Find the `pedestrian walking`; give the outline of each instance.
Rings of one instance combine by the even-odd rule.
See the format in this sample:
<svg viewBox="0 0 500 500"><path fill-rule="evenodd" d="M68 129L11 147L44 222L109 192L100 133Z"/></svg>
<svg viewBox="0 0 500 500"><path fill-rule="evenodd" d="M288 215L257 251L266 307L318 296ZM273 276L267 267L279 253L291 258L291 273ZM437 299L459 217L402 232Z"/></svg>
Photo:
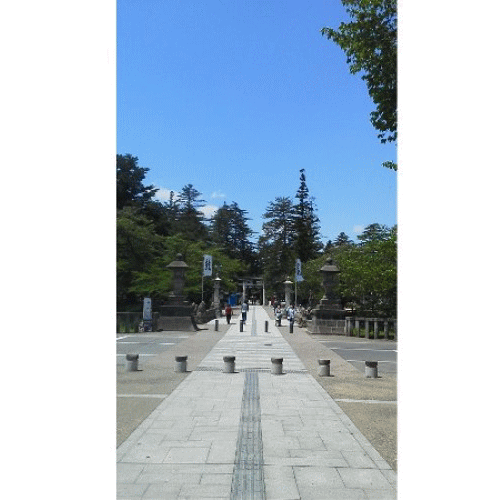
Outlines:
<svg viewBox="0 0 500 500"><path fill-rule="evenodd" d="M275 320L276 326L281 326L282 313L280 305L277 305L275 312Z"/></svg>
<svg viewBox="0 0 500 500"><path fill-rule="evenodd" d="M231 304L226 304L225 310L225 314L227 322L227 324L230 324L230 322L232 314L232 309L230 305Z"/></svg>
<svg viewBox="0 0 500 500"><path fill-rule="evenodd" d="M288 321L289 321L292 328L293 328L293 326L295 318L295 310L293 304L289 307L287 315Z"/></svg>
<svg viewBox="0 0 500 500"><path fill-rule="evenodd" d="M243 302L242 305L241 309L242 311L242 319L245 324L246 322L247 317L247 313L249 306L248 307L248 302Z"/></svg>

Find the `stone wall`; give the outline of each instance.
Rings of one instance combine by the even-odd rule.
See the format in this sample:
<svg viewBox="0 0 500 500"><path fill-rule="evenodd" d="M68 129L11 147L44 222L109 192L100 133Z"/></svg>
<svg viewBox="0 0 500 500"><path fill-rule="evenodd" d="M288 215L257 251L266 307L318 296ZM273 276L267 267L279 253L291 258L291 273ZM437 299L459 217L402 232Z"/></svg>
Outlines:
<svg viewBox="0 0 500 500"><path fill-rule="evenodd" d="M324 319L313 317L313 319L307 322L307 329L309 333L314 334L325 334L330 335L332 334L343 335L345 331L345 323L346 323L344 319Z"/></svg>

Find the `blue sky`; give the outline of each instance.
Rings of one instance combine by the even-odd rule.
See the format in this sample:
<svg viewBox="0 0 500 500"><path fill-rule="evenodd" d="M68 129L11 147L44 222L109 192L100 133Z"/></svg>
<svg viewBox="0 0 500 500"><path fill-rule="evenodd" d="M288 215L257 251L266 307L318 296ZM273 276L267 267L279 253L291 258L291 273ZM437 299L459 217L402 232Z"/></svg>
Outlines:
<svg viewBox="0 0 500 500"><path fill-rule="evenodd" d="M117 0L117 153L138 156L140 165L150 169L145 182L160 188L159 197L167 199L170 190L178 191L189 182L202 193L208 215L225 202L235 201L249 214L251 228L258 233L262 226L262 216L268 204L278 196L294 196L299 186L299 170L304 168L310 195L315 197L323 240L335 239L342 230L355 240L357 232L367 225L376 222L391 226L396 223L396 173L380 166L383 161L396 159L396 147L392 144L381 145L368 116L374 108L360 75L351 75L343 52L319 33L323 26L337 27L347 17L340 2L317 0L307 2L295 0L169 0Z"/></svg>

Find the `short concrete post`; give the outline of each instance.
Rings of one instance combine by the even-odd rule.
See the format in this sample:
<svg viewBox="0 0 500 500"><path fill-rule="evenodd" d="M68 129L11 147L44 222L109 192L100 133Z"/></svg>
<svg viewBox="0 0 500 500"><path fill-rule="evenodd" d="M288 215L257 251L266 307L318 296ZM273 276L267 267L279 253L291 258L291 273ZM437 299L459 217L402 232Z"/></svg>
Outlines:
<svg viewBox="0 0 500 500"><path fill-rule="evenodd" d="M318 375L321 376L330 376L330 360L328 359L319 359L318 362L319 366L318 371Z"/></svg>
<svg viewBox="0 0 500 500"><path fill-rule="evenodd" d="M234 373L235 369L235 356L223 356L224 365L223 372L226 373Z"/></svg>
<svg viewBox="0 0 500 500"><path fill-rule="evenodd" d="M384 339L387 340L388 340L388 321L386 320L384 320Z"/></svg>
<svg viewBox="0 0 500 500"><path fill-rule="evenodd" d="M268 330L268 321L265 321L265 331L267 334Z"/></svg>
<svg viewBox="0 0 500 500"><path fill-rule="evenodd" d="M293 322L290 322L289 327L289 333L293 334L293 324L294 326Z"/></svg>
<svg viewBox="0 0 500 500"><path fill-rule="evenodd" d="M177 372L182 373L187 371L187 360L188 356L186 355L184 356L175 356L175 359L176 363L174 368L174 372Z"/></svg>
<svg viewBox="0 0 500 500"><path fill-rule="evenodd" d="M244 323L243 320L240 320L240 332L243 332L243 327Z"/></svg>
<svg viewBox="0 0 500 500"><path fill-rule="evenodd" d="M359 319L356 319L355 322L355 330L357 330L357 337L360 337L360 323Z"/></svg>
<svg viewBox="0 0 500 500"><path fill-rule="evenodd" d="M368 339L369 339L370 325L370 321L367 317L367 319L365 319L365 338Z"/></svg>
<svg viewBox="0 0 500 500"><path fill-rule="evenodd" d="M277 375L281 375L282 373L283 358L271 358L271 374Z"/></svg>
<svg viewBox="0 0 500 500"><path fill-rule="evenodd" d="M215 321L215 326L214 330L217 331L218 331L219 327L219 321L217 318Z"/></svg>
<svg viewBox="0 0 500 500"><path fill-rule="evenodd" d="M378 339L378 321L376 318L374 321L374 338L375 340Z"/></svg>
<svg viewBox="0 0 500 500"><path fill-rule="evenodd" d="M378 378L378 362L376 361L365 361L365 377L368 378Z"/></svg>
<svg viewBox="0 0 500 500"><path fill-rule="evenodd" d="M349 336L350 323L350 319L348 316L345 321L344 328L344 334L345 336Z"/></svg>
<svg viewBox="0 0 500 500"><path fill-rule="evenodd" d="M137 354L127 354L126 357L126 370L127 372L138 371L138 361L139 355Z"/></svg>

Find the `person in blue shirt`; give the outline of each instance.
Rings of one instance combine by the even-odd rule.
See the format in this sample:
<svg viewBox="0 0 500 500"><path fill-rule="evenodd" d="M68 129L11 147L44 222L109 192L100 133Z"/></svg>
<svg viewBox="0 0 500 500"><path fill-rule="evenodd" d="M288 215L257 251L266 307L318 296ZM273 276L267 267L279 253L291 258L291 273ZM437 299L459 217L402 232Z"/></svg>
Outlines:
<svg viewBox="0 0 500 500"><path fill-rule="evenodd" d="M245 324L247 317L247 313L249 306L248 307L248 302L243 302L241 309L242 313L242 319Z"/></svg>

